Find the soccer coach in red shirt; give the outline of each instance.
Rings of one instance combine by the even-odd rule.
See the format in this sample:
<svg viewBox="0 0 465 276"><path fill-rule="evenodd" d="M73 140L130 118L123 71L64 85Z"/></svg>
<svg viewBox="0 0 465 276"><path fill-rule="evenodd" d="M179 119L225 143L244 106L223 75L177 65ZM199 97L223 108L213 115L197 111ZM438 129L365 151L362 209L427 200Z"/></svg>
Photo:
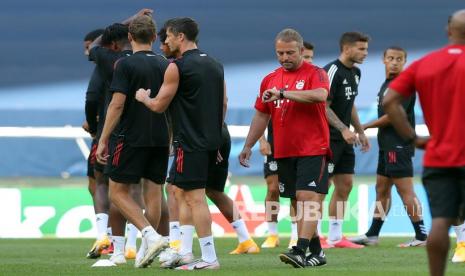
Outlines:
<svg viewBox="0 0 465 276"><path fill-rule="evenodd" d="M464 114L463 110L465 105L465 10L461 10L454 13L449 19L447 30L450 44L425 56L411 65L390 84L388 92L383 101L384 108L394 126L400 135L416 144L416 147L425 147L423 181L427 194L433 219L432 228L427 241L430 275L444 275L446 266L446 260L449 247L449 229L458 217L462 218L465 213L465 137ZM411 95L417 91L424 115L425 121L430 133L430 139L420 138L415 135L415 131L410 125L401 104L403 98Z"/></svg>
<svg viewBox="0 0 465 276"><path fill-rule="evenodd" d="M278 175L280 184L287 190L295 191L297 201L298 243L288 252L280 255L280 260L297 268L322 265L326 263L326 259L321 247L316 229L317 222L321 215L321 203L320 194L327 194L328 188L327 157L330 153L329 144L329 129L325 111L325 104L329 89L329 83L327 75L323 69L305 62L302 57L303 49L303 40L300 34L292 29L285 29L278 34L275 40L275 48L280 67L265 77L261 83L260 94L255 103L256 113L254 117L243 149L239 157L240 164L248 168L248 163L251 153L251 149L263 133L270 119L273 126L275 157L278 162ZM312 252L308 257L304 256L308 249Z"/></svg>

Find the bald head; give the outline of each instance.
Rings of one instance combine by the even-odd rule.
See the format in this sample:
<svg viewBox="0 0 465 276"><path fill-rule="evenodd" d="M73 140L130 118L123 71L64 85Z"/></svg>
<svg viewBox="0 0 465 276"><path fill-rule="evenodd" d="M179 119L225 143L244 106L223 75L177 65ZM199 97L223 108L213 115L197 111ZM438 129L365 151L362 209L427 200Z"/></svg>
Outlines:
<svg viewBox="0 0 465 276"><path fill-rule="evenodd" d="M449 20L448 29L449 39L450 39L452 43L459 44L465 44L465 9L461 10L459 10L453 13Z"/></svg>

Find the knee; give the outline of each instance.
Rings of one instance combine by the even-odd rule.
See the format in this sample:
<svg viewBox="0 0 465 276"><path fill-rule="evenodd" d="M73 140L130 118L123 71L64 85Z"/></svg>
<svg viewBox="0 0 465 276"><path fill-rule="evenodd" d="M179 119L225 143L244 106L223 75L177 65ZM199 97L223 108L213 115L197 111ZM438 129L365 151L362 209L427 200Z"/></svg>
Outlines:
<svg viewBox="0 0 465 276"><path fill-rule="evenodd" d="M376 194L378 199L380 199L380 200L389 198L391 194L391 187L387 185L376 185Z"/></svg>
<svg viewBox="0 0 465 276"><path fill-rule="evenodd" d="M205 197L200 197L196 195L185 195L184 198L186 203L191 209L196 207L200 205L205 201Z"/></svg>

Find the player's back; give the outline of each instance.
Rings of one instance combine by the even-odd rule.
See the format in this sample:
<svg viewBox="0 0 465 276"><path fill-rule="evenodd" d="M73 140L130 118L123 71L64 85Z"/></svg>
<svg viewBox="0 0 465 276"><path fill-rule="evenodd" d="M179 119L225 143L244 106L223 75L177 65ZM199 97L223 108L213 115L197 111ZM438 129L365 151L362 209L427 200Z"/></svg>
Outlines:
<svg viewBox="0 0 465 276"><path fill-rule="evenodd" d="M221 132L223 117L224 81L224 75L223 66L214 59L197 49L193 49L185 52L181 58L175 61L180 73L180 84L175 98L173 102L172 111L174 131L174 139L181 143L186 151L204 151L218 149L221 142Z"/></svg>
<svg viewBox="0 0 465 276"><path fill-rule="evenodd" d="M160 114L152 112L143 104L135 100L135 93L139 88L150 89L151 93L150 97L154 98L157 94L163 82L164 74L168 65L168 61L163 56L155 54L151 51L138 51L134 55L122 59L117 62L114 76L111 88L111 92L120 92L126 95L125 103L120 125L122 134L126 135L128 142L136 146L166 146L168 143L168 131L167 120L164 114Z"/></svg>

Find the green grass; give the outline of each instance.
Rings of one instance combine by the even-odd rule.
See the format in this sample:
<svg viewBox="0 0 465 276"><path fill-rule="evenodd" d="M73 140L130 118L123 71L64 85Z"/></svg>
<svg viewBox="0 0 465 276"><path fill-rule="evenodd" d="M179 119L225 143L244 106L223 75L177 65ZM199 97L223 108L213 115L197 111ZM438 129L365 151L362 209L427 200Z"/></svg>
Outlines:
<svg viewBox="0 0 465 276"><path fill-rule="evenodd" d="M220 271L201 271L193 272L208 275L282 275L293 273L291 275L307 275L311 273L323 275L424 275L428 273L425 248L410 248L404 249L396 248L396 244L407 240L403 238L383 238L379 246L362 249L330 249L326 250L328 265L323 267L300 269L295 269L279 261L278 256L285 248L262 250L261 254L232 256L227 253L236 246L236 240L231 238L216 239L215 243L221 266ZM0 239L0 275L157 275L174 275L190 273L170 270L165 270L155 267L144 269L134 269L132 260L126 265L116 267L98 268L90 268L96 260L89 260L84 257L92 242L90 239ZM447 275L464 275L465 264L452 264L449 260ZM198 243L194 242L194 248L198 247ZM281 242L286 243L287 239L283 238ZM196 256L200 255L197 249ZM263 238L256 241L262 242Z"/></svg>

